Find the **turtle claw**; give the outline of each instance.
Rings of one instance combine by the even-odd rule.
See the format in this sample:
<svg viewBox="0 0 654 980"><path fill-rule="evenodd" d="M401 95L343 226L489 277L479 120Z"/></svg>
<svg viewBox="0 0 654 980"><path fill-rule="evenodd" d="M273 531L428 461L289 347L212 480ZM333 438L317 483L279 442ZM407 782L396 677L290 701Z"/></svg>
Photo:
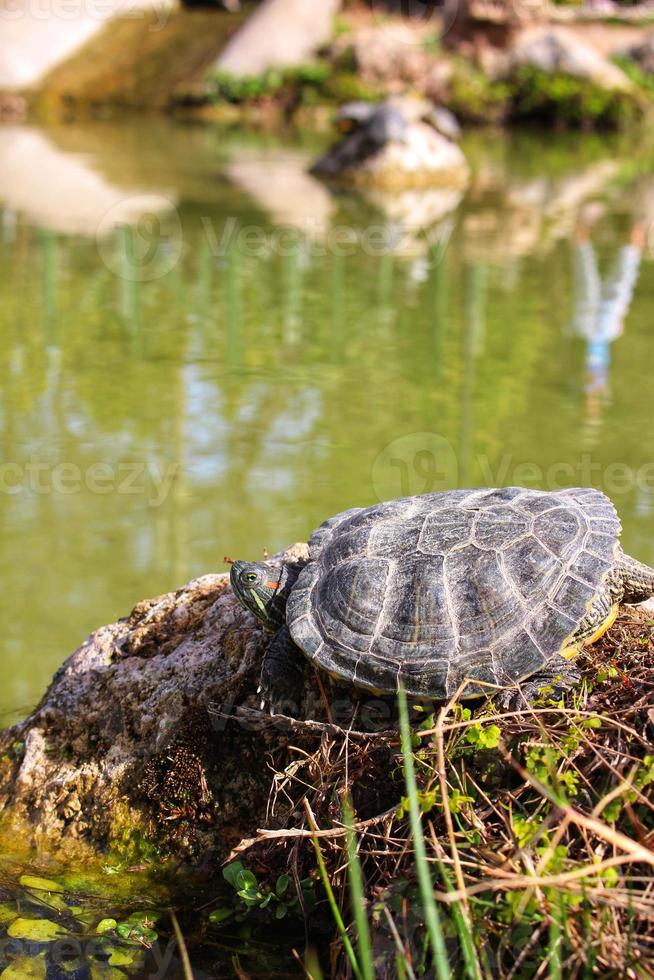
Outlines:
<svg viewBox="0 0 654 980"><path fill-rule="evenodd" d="M256 692L258 695L261 694L263 689L261 684L258 685Z"/></svg>

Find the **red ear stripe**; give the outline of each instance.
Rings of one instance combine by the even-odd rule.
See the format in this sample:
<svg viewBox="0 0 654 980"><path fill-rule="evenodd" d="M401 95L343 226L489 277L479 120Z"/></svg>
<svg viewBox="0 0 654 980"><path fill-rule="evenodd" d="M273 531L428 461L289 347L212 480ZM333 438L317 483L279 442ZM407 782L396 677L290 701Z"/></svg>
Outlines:
<svg viewBox="0 0 654 980"><path fill-rule="evenodd" d="M264 586L273 590L276 590L279 584L279 580L273 581L275 580L269 580L264 582Z"/></svg>

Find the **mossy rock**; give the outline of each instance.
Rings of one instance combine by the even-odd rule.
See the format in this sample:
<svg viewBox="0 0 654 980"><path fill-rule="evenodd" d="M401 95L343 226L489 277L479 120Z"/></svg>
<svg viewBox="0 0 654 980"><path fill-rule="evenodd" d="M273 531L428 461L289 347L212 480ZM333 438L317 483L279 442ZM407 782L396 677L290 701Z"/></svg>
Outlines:
<svg viewBox="0 0 654 980"><path fill-rule="evenodd" d="M59 66L55 67L44 80L36 98L36 107L46 111L61 106L82 108L97 105L130 106L148 108L166 108L180 87L190 85L202 78L228 39L242 21L245 14L227 16L218 9L180 10L170 11L141 11L138 18L128 16L112 19L102 30Z"/></svg>
<svg viewBox="0 0 654 980"><path fill-rule="evenodd" d="M249 105L274 100L290 108L303 105L314 105L321 102L338 104L352 100L375 101L381 97L382 91L361 81L355 71L344 68L334 69L327 61L317 61L289 69L271 69L257 76L243 77L224 72L212 72L208 77L202 91L194 93L181 90L177 93L177 102L192 101L216 104Z"/></svg>
<svg viewBox="0 0 654 980"><path fill-rule="evenodd" d="M496 124L501 123L508 114L511 98L511 88L508 83L500 81L492 81L481 71L473 67L469 62L457 60L449 84L448 108L463 121Z"/></svg>
<svg viewBox="0 0 654 980"><path fill-rule="evenodd" d="M605 89L589 80L562 73L550 73L531 67L523 67L516 72L511 82L511 118L519 120L531 120L557 125L562 128L603 128L618 129L630 125L642 117L647 107L647 99L642 93L609 89Z"/></svg>

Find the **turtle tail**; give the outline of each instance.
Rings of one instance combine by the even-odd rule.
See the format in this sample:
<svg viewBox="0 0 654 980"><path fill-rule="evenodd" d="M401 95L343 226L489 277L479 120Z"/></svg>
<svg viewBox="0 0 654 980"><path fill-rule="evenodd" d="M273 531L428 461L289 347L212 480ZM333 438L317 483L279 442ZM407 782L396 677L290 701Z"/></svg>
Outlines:
<svg viewBox="0 0 654 980"><path fill-rule="evenodd" d="M629 604L640 603L654 596L654 569L621 552L618 557L618 572L621 578L623 587L623 594L622 601Z"/></svg>

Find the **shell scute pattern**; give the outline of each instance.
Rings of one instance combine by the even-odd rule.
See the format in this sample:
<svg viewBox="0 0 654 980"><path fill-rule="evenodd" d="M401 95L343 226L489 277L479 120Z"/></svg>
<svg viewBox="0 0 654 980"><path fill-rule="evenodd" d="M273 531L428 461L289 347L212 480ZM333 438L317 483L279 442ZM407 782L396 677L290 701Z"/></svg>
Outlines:
<svg viewBox="0 0 654 980"><path fill-rule="evenodd" d="M450 616L442 575L443 557L413 556L409 560L396 566L384 604L383 615L379 617L374 643L375 648L380 655L406 663L427 662L435 658L447 661L454 639L454 629Z"/></svg>
<svg viewBox="0 0 654 980"><path fill-rule="evenodd" d="M439 555L443 556L455 548L464 545L471 537L476 515L475 511L461 509L450 508L439 511L421 517L422 531L419 537L418 547L425 555Z"/></svg>
<svg viewBox="0 0 654 980"><path fill-rule="evenodd" d="M465 694L480 693L483 684L507 684L525 678L566 646L613 567L620 526L611 502L599 491L584 488L548 493L514 488L495 490L456 491L408 497L337 515L319 528L310 539L310 562L302 571L288 601L287 619L294 641L323 669L368 689L393 692L401 681L411 696L448 697L465 680L471 681Z"/></svg>
<svg viewBox="0 0 654 980"><path fill-rule="evenodd" d="M370 528L367 554L372 557L388 558L390 559L413 555L417 553L425 518L421 515L417 515L403 523L391 521Z"/></svg>
<svg viewBox="0 0 654 980"><path fill-rule="evenodd" d="M460 653L475 652L501 641L513 624L522 614L521 606L514 590L508 586L495 551L479 551L473 544L446 556L444 572L452 605L458 617L458 643Z"/></svg>
<svg viewBox="0 0 654 980"><path fill-rule="evenodd" d="M558 557L564 558L572 551L579 548L587 529L587 524L582 515L577 514L563 507L558 507L545 512L536 517L533 524L533 533L542 544Z"/></svg>
<svg viewBox="0 0 654 980"><path fill-rule="evenodd" d="M525 602L530 602L537 596L547 591L560 575L563 567L561 561L542 543L534 537L530 536L508 547L503 553L503 562L506 573L516 591Z"/></svg>
<svg viewBox="0 0 654 980"><path fill-rule="evenodd" d="M598 557L587 550L580 554L575 562L574 569L575 577L589 585L594 587L596 583L608 575L613 566L613 558L612 554L607 557Z"/></svg>
<svg viewBox="0 0 654 980"><path fill-rule="evenodd" d="M484 549L502 549L525 537L531 531L531 520L529 516L524 515L509 507L491 507L486 510L478 512L474 524L474 540L477 547Z"/></svg>

